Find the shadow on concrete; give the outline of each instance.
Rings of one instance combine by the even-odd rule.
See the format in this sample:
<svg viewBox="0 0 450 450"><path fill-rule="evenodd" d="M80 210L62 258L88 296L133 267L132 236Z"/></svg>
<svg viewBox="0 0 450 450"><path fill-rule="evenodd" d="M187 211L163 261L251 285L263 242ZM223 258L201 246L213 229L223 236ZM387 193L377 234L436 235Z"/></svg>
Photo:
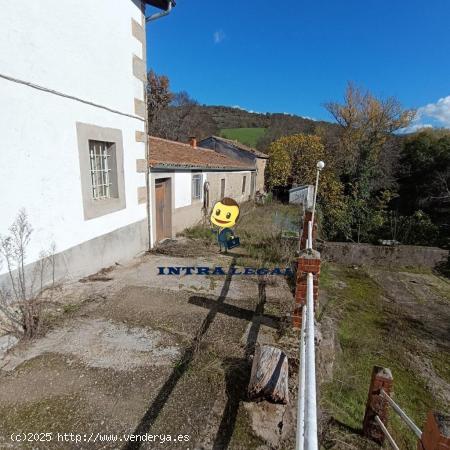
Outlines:
<svg viewBox="0 0 450 450"><path fill-rule="evenodd" d="M258 303L251 319L252 320L246 343L245 358L241 359L229 359L224 361L226 381L226 390L227 400L219 427L213 445L213 450L220 450L228 448L231 438L233 434L239 409L240 402L247 398L247 387L249 382L251 366L249 358L254 352L264 312L264 307L266 300L266 281L262 276L258 283Z"/></svg>
<svg viewBox="0 0 450 450"><path fill-rule="evenodd" d="M209 312L198 330L191 344L184 352L180 360L133 432L134 435L142 436L149 432L177 384L190 365L199 349L202 338L208 330L217 314L222 313L234 317L251 321L246 343L245 358L228 358L223 361L225 372L227 401L213 446L213 450L226 449L230 443L234 430L239 409L240 402L246 399L251 367L249 358L254 352L261 324L277 328L279 319L274 316L264 314L264 307L266 300L266 281L264 277L260 277L258 284L258 302L255 311L248 310L224 303L229 290L232 275L228 272L219 297L216 301L206 297L192 296L188 302L196 305L209 308ZM135 450L141 448L142 442L127 442L122 450ZM235 267L236 261L234 257L229 268Z"/></svg>
<svg viewBox="0 0 450 450"><path fill-rule="evenodd" d="M202 338L210 327L219 310L220 306L224 303L230 287L232 276L229 271L236 265L236 259L233 258L226 276L225 281L217 301L212 304L208 313L197 332L190 346L184 352L179 362L173 370L171 374L162 387L135 429L133 435L138 436L142 436L149 432L177 384L190 365L198 351ZM123 450L135 450L141 448L142 442L139 440L135 442L128 442L123 448Z"/></svg>

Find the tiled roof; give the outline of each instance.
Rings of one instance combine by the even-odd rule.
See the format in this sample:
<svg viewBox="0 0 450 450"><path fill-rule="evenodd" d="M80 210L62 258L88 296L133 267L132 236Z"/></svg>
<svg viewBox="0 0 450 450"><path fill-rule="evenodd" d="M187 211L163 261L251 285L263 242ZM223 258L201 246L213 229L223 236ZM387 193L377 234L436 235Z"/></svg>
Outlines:
<svg viewBox="0 0 450 450"><path fill-rule="evenodd" d="M205 168L235 170L255 170L255 167L205 148L195 148L188 144L168 140L151 136L149 138L149 146L150 156L149 161L150 167L155 167L159 168L168 167L191 168Z"/></svg>
<svg viewBox="0 0 450 450"><path fill-rule="evenodd" d="M270 156L257 150L251 147L247 146L236 140L227 139L222 137L216 136L212 136L212 138L232 145L237 148L244 151L251 153L257 157L260 158L268 159Z"/></svg>

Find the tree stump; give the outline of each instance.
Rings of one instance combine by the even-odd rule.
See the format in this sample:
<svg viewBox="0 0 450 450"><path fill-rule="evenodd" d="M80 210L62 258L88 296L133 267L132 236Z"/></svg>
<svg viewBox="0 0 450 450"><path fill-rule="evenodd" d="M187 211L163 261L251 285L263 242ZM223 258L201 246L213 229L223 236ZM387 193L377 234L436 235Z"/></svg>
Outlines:
<svg viewBox="0 0 450 450"><path fill-rule="evenodd" d="M288 385L288 359L285 353L279 349L271 346L265 345L261 346L257 345L255 351L248 390L250 399L263 398L273 402L287 404L289 400Z"/></svg>

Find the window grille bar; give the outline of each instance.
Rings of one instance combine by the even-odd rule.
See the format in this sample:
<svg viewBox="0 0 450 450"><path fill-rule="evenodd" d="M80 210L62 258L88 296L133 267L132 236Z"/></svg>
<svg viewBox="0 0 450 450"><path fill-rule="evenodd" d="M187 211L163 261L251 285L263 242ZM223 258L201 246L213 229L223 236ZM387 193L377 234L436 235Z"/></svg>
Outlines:
<svg viewBox="0 0 450 450"><path fill-rule="evenodd" d="M95 141L90 141L90 148L89 148L91 172L92 192L93 198L97 200L111 197L111 188L112 184L111 175L111 171L109 161L111 155L109 152L109 144L105 142Z"/></svg>

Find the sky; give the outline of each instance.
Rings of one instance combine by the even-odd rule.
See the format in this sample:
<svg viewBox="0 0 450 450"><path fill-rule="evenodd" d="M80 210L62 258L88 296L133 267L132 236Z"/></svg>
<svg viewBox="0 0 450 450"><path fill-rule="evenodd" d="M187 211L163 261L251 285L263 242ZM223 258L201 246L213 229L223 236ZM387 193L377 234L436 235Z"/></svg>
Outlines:
<svg viewBox="0 0 450 450"><path fill-rule="evenodd" d="M332 120L323 105L329 101L341 101L347 82L351 81L381 97L396 96L406 108L417 108L418 114L412 128L424 126L450 126L450 0L288 0L283 2L228 0L177 0L177 5L170 15L147 25L147 63L150 68L170 78L172 90L177 91L185 90L202 104L235 106L258 112L284 112L322 120ZM147 15L155 11L147 6Z"/></svg>

